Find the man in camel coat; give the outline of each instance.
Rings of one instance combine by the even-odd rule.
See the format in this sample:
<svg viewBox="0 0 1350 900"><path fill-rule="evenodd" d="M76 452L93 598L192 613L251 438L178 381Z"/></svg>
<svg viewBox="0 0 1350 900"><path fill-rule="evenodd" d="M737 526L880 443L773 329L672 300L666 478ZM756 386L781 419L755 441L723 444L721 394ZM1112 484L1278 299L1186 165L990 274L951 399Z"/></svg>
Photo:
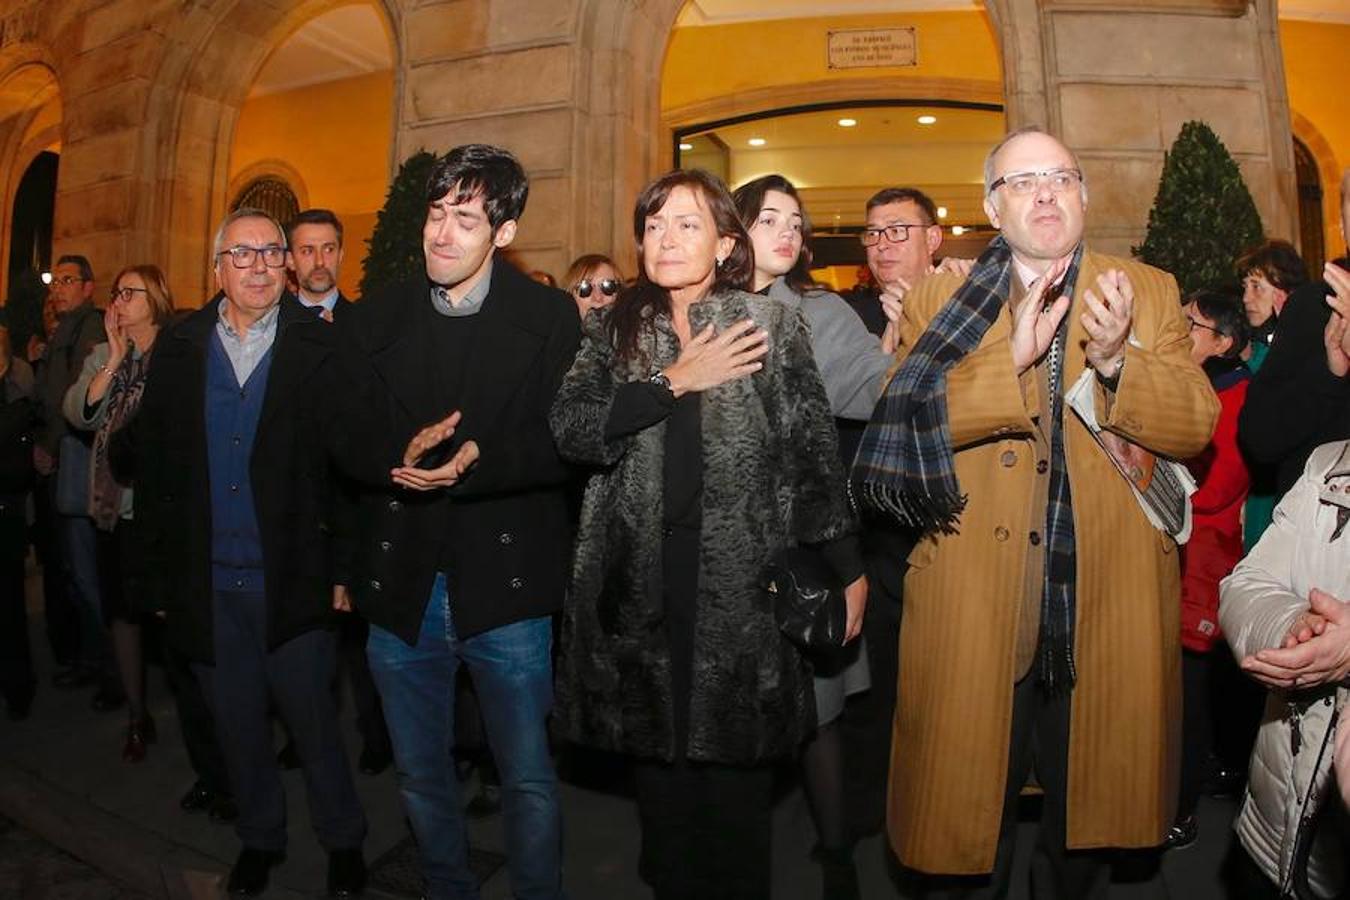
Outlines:
<svg viewBox="0 0 1350 900"><path fill-rule="evenodd" d="M958 305L973 282L986 278L984 330L945 371L946 451L960 489L953 527L931 529L909 557L900 645L899 699L894 723L888 815L889 838L901 862L918 872L951 877L924 879L929 896L1005 896L1011 874L1018 794L1034 768L1046 800L1032 870L1038 898L1103 896L1110 862L1098 849L1157 846L1172 821L1177 796L1180 681L1178 550L1172 539L1149 523L1125 480L1076 415L1056 400L1089 370L1098 423L1119 438L1117 452L1185 458L1202 451L1215 426L1219 404L1202 370L1192 362L1175 280L1164 271L1081 247L1087 192L1076 157L1057 140L1037 129L1012 133L991 151L985 166L986 212L1000 232L968 279L944 272L925 280L906 298L900 362L888 398L916 358L935 345L925 331L953 321L943 305ZM854 476L869 488L862 459Z"/></svg>

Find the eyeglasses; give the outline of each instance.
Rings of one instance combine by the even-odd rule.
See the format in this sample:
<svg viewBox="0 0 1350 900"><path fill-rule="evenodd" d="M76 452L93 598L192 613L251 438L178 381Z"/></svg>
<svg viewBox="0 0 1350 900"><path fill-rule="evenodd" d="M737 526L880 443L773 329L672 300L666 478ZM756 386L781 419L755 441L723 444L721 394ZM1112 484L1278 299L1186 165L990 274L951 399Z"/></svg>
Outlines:
<svg viewBox="0 0 1350 900"><path fill-rule="evenodd" d="M65 275L67 276L53 277L51 284L67 286L78 284L82 284L87 280L79 276Z"/></svg>
<svg viewBox="0 0 1350 900"><path fill-rule="evenodd" d="M908 241L910 229L922 229L930 226L920 224L893 224L882 227L866 227L859 235L860 241L865 248L877 245L884 234L889 243L900 243Z"/></svg>
<svg viewBox="0 0 1350 900"><path fill-rule="evenodd" d="M269 245L262 247L255 247L240 245L220 251L216 256L229 255L233 266L238 269L247 269L253 266L260 253L266 266L270 268L280 268L285 264L286 248L278 245Z"/></svg>
<svg viewBox="0 0 1350 900"><path fill-rule="evenodd" d="M148 290L145 288L129 287L113 288L110 293L111 300L114 302L130 302L136 293L141 293L148 294Z"/></svg>
<svg viewBox="0 0 1350 900"><path fill-rule="evenodd" d="M616 295L620 287L620 282L614 278L606 278L594 283L588 279L583 279L574 286L573 290L579 298L585 299L591 296L596 287L604 296L609 297Z"/></svg>
<svg viewBox="0 0 1350 900"><path fill-rule="evenodd" d="M1219 329L1205 324L1188 315L1186 316L1189 323L1189 331L1193 331L1198 328L1209 331L1220 337L1226 337L1227 335Z"/></svg>
<svg viewBox="0 0 1350 900"><path fill-rule="evenodd" d="M989 188L989 194L1005 185L1012 194L1025 196L1034 193L1043 181L1047 182L1054 193L1064 193L1076 187L1083 179L1082 172L1076 169L1059 168L1047 170L1009 173L993 181Z"/></svg>

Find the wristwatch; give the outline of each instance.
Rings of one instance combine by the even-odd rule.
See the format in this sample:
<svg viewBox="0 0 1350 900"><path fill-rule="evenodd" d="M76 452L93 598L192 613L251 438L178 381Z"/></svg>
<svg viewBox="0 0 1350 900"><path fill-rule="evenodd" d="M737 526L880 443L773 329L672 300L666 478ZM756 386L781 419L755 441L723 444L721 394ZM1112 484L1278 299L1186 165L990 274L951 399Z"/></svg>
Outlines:
<svg viewBox="0 0 1350 900"><path fill-rule="evenodd" d="M671 382L669 378L664 371L658 371L649 377L649 383L659 386L670 392L673 396L674 392Z"/></svg>
<svg viewBox="0 0 1350 900"><path fill-rule="evenodd" d="M1115 366L1113 372L1108 376L1103 374L1098 370L1096 373L1098 380L1109 390L1114 391L1117 389L1125 361L1125 356L1122 354Z"/></svg>

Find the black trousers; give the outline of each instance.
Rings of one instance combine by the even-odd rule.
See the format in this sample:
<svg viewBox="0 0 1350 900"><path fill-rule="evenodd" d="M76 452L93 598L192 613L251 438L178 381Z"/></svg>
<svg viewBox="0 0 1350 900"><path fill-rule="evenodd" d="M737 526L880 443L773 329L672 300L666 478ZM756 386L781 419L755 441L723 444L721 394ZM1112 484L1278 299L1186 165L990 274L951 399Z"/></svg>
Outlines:
<svg viewBox="0 0 1350 900"><path fill-rule="evenodd" d="M166 641L164 651L164 665L169 686L174 698L182 735L194 773L204 788L216 794L230 795L232 791L223 755L216 736L215 723L201 685L192 669L190 660Z"/></svg>
<svg viewBox="0 0 1350 900"><path fill-rule="evenodd" d="M768 766L742 768L684 762L672 764L640 762L634 766L634 777L642 834L640 873L653 890L656 900L769 900L771 889L770 847L773 770Z"/></svg>
<svg viewBox="0 0 1350 900"><path fill-rule="evenodd" d="M849 698L839 722L846 761L844 790L849 829L856 838L884 830L893 720L897 694L899 631L902 609L903 581L911 540L881 523L864 533L865 566L869 584L869 596L863 620L863 635L866 639L871 688Z"/></svg>
<svg viewBox="0 0 1350 900"><path fill-rule="evenodd" d="M21 498L0 498L0 691L8 705L26 707L33 697L35 686L26 610L24 568L27 546L24 504Z"/></svg>
<svg viewBox="0 0 1350 900"><path fill-rule="evenodd" d="M356 793L339 728L333 685L335 674L335 637L330 631L313 629L269 651L267 601L261 594L216 593L213 616L215 665L193 664L193 671L201 682L212 711L239 812L236 830L245 847L281 852L287 843L285 797L273 744L269 707L269 693L295 740L306 783L311 822L322 846L328 850L359 848L365 835L365 821Z"/></svg>
<svg viewBox="0 0 1350 900"><path fill-rule="evenodd" d="M42 584L46 632L54 659L58 666L72 665L77 662L80 650L80 620L74 599L69 592L58 539L55 513L52 502L54 476L42 476L31 494L34 502L35 519L30 535L42 572Z"/></svg>
<svg viewBox="0 0 1350 900"><path fill-rule="evenodd" d="M1042 814L1031 864L1031 897L1035 900L1084 900L1107 897L1110 878L1110 855L1102 851L1067 851L1066 842L1067 759L1070 705L1070 697L1048 698L1039 686L1034 671L1015 686L1014 693L1007 785L994 869L989 876L969 878L921 878L918 885L924 898L961 898L967 900L1008 897L1010 887L1018 822L1017 815L1019 793L1033 768L1044 793Z"/></svg>
<svg viewBox="0 0 1350 900"><path fill-rule="evenodd" d="M1178 813L1178 818L1189 816L1195 812L1203 783L1205 763L1213 746L1213 723L1211 715L1211 667L1212 651L1203 653L1184 649L1182 664L1183 697L1182 710L1182 751Z"/></svg>
<svg viewBox="0 0 1350 900"><path fill-rule="evenodd" d="M377 751L390 751L391 744L379 696L370 672L366 649L369 625L364 617L355 611L340 615L337 629L339 674L349 680L355 707L358 728L363 740L364 747Z"/></svg>

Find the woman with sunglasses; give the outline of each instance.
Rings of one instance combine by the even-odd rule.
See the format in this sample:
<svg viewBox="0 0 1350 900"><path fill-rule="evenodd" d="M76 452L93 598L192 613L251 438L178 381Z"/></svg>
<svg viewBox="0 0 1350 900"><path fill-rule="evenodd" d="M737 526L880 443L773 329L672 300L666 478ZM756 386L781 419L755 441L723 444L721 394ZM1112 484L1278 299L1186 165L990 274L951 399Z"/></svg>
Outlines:
<svg viewBox="0 0 1350 900"><path fill-rule="evenodd" d="M753 274L750 289L800 311L809 327L812 353L823 381L835 417L866 421L872 413L892 357L842 298L821 288L809 275L811 223L790 180L772 173L742 185L732 196L753 248ZM823 896L843 900L860 895L845 814L843 748L837 720L842 713L846 697L871 687L866 651L862 640L849 644L836 659L814 659L817 730L802 752L803 781L819 837L819 853L824 875ZM895 332L888 327L887 340Z"/></svg>
<svg viewBox="0 0 1350 900"><path fill-rule="evenodd" d="M64 396L63 412L74 428L94 432L89 491L90 515L98 529L97 557L104 619L111 631L116 662L128 704L129 720L122 759L138 763L145 758L147 744L156 740L155 726L146 708L141 626L128 603L136 589L135 554L131 549L132 491L114 480L109 465L107 451L109 437L135 414L144 387L151 353L159 330L173 316L173 301L162 272L152 264L127 267L117 275L104 319L108 342L96 345L86 358L81 375Z"/></svg>
<svg viewBox="0 0 1350 900"><path fill-rule="evenodd" d="M623 285L622 278L615 263L608 257L601 254L586 254L577 258L570 266L565 277L565 283L577 306L580 317L584 319L590 310L610 306Z"/></svg>

